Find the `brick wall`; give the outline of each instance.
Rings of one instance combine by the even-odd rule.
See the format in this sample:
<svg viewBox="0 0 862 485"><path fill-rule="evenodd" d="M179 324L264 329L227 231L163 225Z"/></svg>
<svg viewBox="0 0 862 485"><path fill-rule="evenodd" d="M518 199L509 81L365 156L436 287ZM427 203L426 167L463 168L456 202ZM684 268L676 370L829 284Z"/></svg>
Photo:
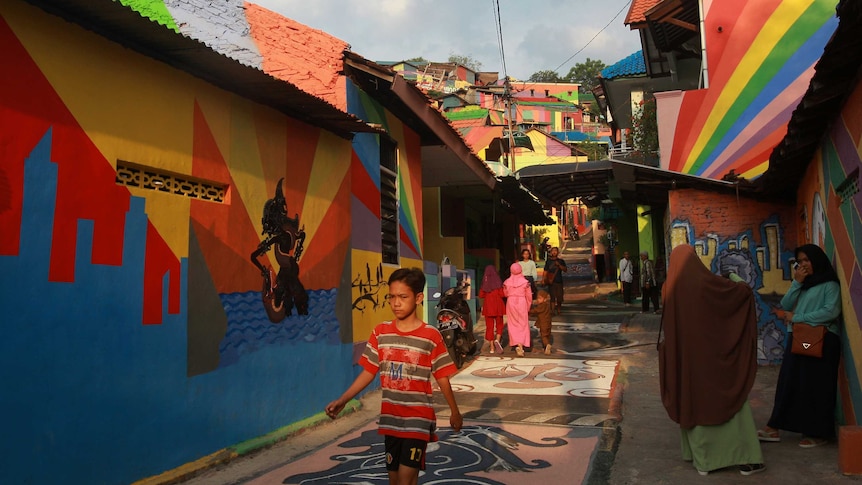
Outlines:
<svg viewBox="0 0 862 485"><path fill-rule="evenodd" d="M762 202L733 195L690 189L669 192L667 243L668 251L680 244L693 245L704 264L717 275L730 270L740 275L756 290L758 327L758 360L761 364L776 363L780 361L786 329L773 310L789 287L791 279L788 262L796 245L797 221L795 205L775 202Z"/></svg>

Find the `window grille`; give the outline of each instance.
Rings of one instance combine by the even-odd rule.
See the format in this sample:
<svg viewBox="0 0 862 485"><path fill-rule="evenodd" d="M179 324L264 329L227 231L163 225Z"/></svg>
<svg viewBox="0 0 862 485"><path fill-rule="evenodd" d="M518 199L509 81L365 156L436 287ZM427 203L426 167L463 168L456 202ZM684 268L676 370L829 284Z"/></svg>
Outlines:
<svg viewBox="0 0 862 485"><path fill-rule="evenodd" d="M859 192L859 169L857 168L849 174L847 178L838 185L835 190L840 199L842 204L852 199L853 196Z"/></svg>
<svg viewBox="0 0 862 485"><path fill-rule="evenodd" d="M227 186L219 183L200 179L140 165L129 162L118 160L117 165L116 184L161 192L220 203L224 203Z"/></svg>

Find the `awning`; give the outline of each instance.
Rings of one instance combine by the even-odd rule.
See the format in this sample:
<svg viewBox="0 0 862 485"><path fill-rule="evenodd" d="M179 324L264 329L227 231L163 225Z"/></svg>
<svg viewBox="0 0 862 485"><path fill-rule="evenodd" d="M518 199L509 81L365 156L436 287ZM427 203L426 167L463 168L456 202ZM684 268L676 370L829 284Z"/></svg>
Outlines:
<svg viewBox="0 0 862 485"><path fill-rule="evenodd" d="M685 188L695 188L720 192L753 195L754 187L749 183L739 183L705 178L666 170L641 164L607 159L589 162L537 165L523 168L517 172L521 182L536 196L555 206L560 206L567 200L578 197L587 207L594 207L613 200L624 200L651 206L666 206L668 190Z"/></svg>
<svg viewBox="0 0 862 485"><path fill-rule="evenodd" d="M506 176L498 178L497 188L503 207L517 216L522 223L529 225L544 225L553 224L554 220L547 215L540 200L522 185L520 181L514 176Z"/></svg>
<svg viewBox="0 0 862 485"><path fill-rule="evenodd" d="M526 167L517 171L521 182L538 197L547 201L551 204L558 207L571 198L580 197L582 202L589 207L594 207L600 205L602 200L608 199L608 181L612 175L612 164L610 160L601 160L585 162L536 165Z"/></svg>

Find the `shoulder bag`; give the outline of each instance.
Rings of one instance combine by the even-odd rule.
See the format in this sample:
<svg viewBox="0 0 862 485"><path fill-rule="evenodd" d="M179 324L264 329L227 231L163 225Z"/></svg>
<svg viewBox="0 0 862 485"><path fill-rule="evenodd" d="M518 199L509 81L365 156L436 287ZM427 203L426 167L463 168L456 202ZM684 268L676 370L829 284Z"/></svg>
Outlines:
<svg viewBox="0 0 862 485"><path fill-rule="evenodd" d="M821 325L811 325L801 322L793 323L792 333L793 337L791 353L799 355L821 358L823 351L823 341L827 330L825 326Z"/></svg>

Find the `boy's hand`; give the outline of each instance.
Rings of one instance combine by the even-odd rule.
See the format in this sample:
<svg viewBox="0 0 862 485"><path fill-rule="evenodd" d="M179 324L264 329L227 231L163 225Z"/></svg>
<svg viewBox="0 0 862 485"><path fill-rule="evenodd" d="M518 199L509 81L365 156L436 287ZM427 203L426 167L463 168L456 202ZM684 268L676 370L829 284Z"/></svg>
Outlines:
<svg viewBox="0 0 862 485"><path fill-rule="evenodd" d="M451 427L457 432L461 430L463 423L463 419L460 413L461 412L451 413L449 422Z"/></svg>
<svg viewBox="0 0 862 485"><path fill-rule="evenodd" d="M340 402L339 400L335 400L330 403L326 406L325 411L328 417L332 419L337 419L338 415L345 407L345 403Z"/></svg>

